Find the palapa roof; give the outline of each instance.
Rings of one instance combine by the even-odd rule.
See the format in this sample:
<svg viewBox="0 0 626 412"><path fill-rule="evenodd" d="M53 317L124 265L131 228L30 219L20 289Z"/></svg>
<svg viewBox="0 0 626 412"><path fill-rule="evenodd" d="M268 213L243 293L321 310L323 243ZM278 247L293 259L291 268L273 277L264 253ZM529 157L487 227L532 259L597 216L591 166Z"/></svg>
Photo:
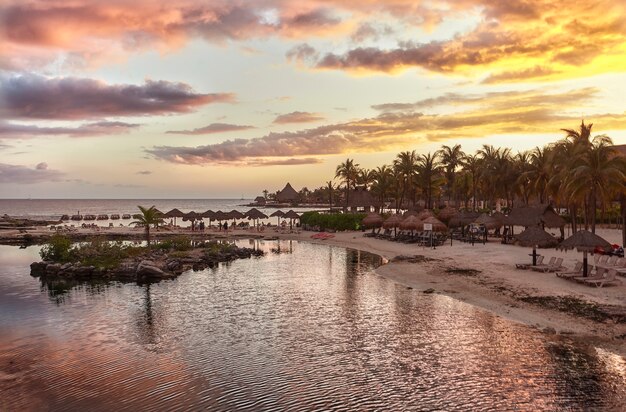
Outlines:
<svg viewBox="0 0 626 412"><path fill-rule="evenodd" d="M278 210L274 212L269 216L272 217L282 217L286 214L280 210Z"/></svg>
<svg viewBox="0 0 626 412"><path fill-rule="evenodd" d="M370 206L378 207L381 205L380 201L375 198L365 187L361 186L357 186L356 188L350 191L349 195L348 206L351 207L372 207Z"/></svg>
<svg viewBox="0 0 626 412"><path fill-rule="evenodd" d="M381 227L383 223L383 217L376 213L370 213L362 220L362 224L367 228L372 228Z"/></svg>
<svg viewBox="0 0 626 412"><path fill-rule="evenodd" d="M244 214L244 215L250 219L264 219L268 217L268 216L261 212L257 209L256 208L252 208Z"/></svg>
<svg viewBox="0 0 626 412"><path fill-rule="evenodd" d="M449 224L450 227L456 227L468 225L474 221L474 220L480 216L480 213L471 211L462 211L450 219Z"/></svg>
<svg viewBox="0 0 626 412"><path fill-rule="evenodd" d="M538 204L540 205L533 206L521 207L512 209L509 215L504 218L503 223L507 225L515 225L528 227L533 226L537 226L542 223L547 227L551 228L564 227L566 223L564 219L557 214L549 204Z"/></svg>
<svg viewBox="0 0 626 412"><path fill-rule="evenodd" d="M214 220L215 212L211 210L207 210L201 214L203 218L209 218L210 220Z"/></svg>
<svg viewBox="0 0 626 412"><path fill-rule="evenodd" d="M183 215L183 219L189 220L193 220L200 219L203 217L202 214L196 213L195 211L191 211L191 212L186 213Z"/></svg>
<svg viewBox="0 0 626 412"><path fill-rule="evenodd" d="M391 228L398 227L400 223L403 219L400 215L396 214L395 214L387 218L383 223L383 227L386 228Z"/></svg>
<svg viewBox="0 0 626 412"><path fill-rule="evenodd" d="M484 225L487 229L493 229L498 228L502 226L502 222L501 222L497 219L484 213L472 222L480 225Z"/></svg>
<svg viewBox="0 0 626 412"><path fill-rule="evenodd" d="M529 227L521 233L515 236L515 238L521 246L525 246L528 247L536 245L543 248L556 246L558 244L558 240L541 228L536 226Z"/></svg>
<svg viewBox="0 0 626 412"><path fill-rule="evenodd" d="M575 233L571 236L563 241L556 249L565 250L576 248L578 251L589 252L593 252L596 248L611 249L612 245L607 241L601 237L586 230L582 230Z"/></svg>
<svg viewBox="0 0 626 412"><path fill-rule="evenodd" d="M287 183L283 189L276 194L276 199L280 202L287 202L294 201L298 199L298 192L289 184L291 183Z"/></svg>
<svg viewBox="0 0 626 412"><path fill-rule="evenodd" d="M241 219L245 218L245 215L239 211L237 210L231 210L233 211L229 212L229 218L232 219Z"/></svg>
<svg viewBox="0 0 626 412"><path fill-rule="evenodd" d="M214 212L212 218L210 219L220 221L229 219L229 218L228 214L220 210Z"/></svg>
<svg viewBox="0 0 626 412"><path fill-rule="evenodd" d="M164 214L164 217L168 218L179 217L184 217L185 214L183 212L176 208L173 209Z"/></svg>
<svg viewBox="0 0 626 412"><path fill-rule="evenodd" d="M290 210L283 215L284 218L294 219L298 219L301 217L295 211L291 210Z"/></svg>
<svg viewBox="0 0 626 412"><path fill-rule="evenodd" d="M429 217L428 217L421 222L424 224L432 224L432 227L433 231L437 231L440 232L445 231L447 230L447 226L442 222L440 220L433 216Z"/></svg>
<svg viewBox="0 0 626 412"><path fill-rule="evenodd" d="M448 222L455 216L459 213L455 208L451 207L446 207L439 211L438 216L439 219L444 222Z"/></svg>
<svg viewBox="0 0 626 412"><path fill-rule="evenodd" d="M401 229L408 230L416 230L421 229L422 223L423 223L417 216L411 215L410 215L400 222L399 226Z"/></svg>
<svg viewBox="0 0 626 412"><path fill-rule="evenodd" d="M423 209L417 216L422 220L423 220L430 217L434 217L434 213L429 209Z"/></svg>

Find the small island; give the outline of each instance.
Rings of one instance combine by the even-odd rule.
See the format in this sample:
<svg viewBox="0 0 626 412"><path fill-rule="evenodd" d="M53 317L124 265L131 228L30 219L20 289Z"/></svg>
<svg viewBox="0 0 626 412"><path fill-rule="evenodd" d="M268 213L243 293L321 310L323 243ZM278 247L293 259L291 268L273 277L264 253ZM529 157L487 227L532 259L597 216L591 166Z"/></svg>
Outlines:
<svg viewBox="0 0 626 412"><path fill-rule="evenodd" d="M221 262L228 262L238 259L264 255L263 251L237 246L231 243L214 240L198 242L193 242L189 236L180 235L154 244L143 246L132 245L119 241L111 241L99 237L82 244L73 244L71 239L62 235L54 235L41 251L42 261L30 264L31 276L46 279L91 280L108 280L150 282L174 278L188 270L203 270L208 267L215 267Z"/></svg>

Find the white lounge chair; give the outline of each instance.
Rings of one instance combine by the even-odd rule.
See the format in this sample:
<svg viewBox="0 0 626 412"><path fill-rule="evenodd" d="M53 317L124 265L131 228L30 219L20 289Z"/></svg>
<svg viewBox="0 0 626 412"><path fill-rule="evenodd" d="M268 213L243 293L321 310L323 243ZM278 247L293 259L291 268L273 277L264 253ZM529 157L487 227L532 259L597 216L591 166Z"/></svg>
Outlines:
<svg viewBox="0 0 626 412"><path fill-rule="evenodd" d="M594 285L597 287L601 287L605 285L612 284L618 284L616 283L622 284L622 281L616 278L617 272L613 269L609 269L602 278L598 279L583 279L582 282L588 285Z"/></svg>

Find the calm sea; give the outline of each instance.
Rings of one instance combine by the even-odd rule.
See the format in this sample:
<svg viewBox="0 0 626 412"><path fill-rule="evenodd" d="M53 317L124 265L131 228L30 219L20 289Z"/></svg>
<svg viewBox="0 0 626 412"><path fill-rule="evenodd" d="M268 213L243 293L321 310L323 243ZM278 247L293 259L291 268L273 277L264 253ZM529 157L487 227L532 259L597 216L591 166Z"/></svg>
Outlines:
<svg viewBox="0 0 626 412"><path fill-rule="evenodd" d="M154 206L163 212L176 208L184 212L194 211L200 213L210 210L216 211L220 210L224 212L234 210L244 212L252 208L246 204L254 203L252 199L35 199L31 200L17 199L0 199L0 216L6 214L13 217L37 219L47 219L52 220L59 219L63 215L79 214L83 215L90 214L96 215L101 214L122 214L126 213L133 214L138 212L138 205L147 207ZM269 208L258 208L268 215L279 209L267 207ZM298 213L315 209L305 208L297 208ZM286 211L289 209L280 209Z"/></svg>

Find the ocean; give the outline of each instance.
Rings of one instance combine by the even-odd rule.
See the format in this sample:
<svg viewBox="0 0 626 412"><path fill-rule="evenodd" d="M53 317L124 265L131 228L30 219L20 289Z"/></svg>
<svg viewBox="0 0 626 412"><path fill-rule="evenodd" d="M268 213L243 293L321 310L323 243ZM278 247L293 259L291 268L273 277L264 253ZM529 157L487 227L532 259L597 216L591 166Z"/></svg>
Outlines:
<svg viewBox="0 0 626 412"><path fill-rule="evenodd" d="M164 213L176 207L184 213L194 211L200 213L210 210L227 212L233 210L245 212L252 208L248 204L253 203L253 199L31 199L0 199L0 216L6 214L12 217L21 218L53 220L59 220L62 215L87 214L97 215L102 214L133 214L138 213L138 205L147 207L154 206ZM268 216L279 209L273 207L256 207ZM322 208L296 208L297 213L312 210L318 210ZM286 212L290 208L280 208Z"/></svg>

